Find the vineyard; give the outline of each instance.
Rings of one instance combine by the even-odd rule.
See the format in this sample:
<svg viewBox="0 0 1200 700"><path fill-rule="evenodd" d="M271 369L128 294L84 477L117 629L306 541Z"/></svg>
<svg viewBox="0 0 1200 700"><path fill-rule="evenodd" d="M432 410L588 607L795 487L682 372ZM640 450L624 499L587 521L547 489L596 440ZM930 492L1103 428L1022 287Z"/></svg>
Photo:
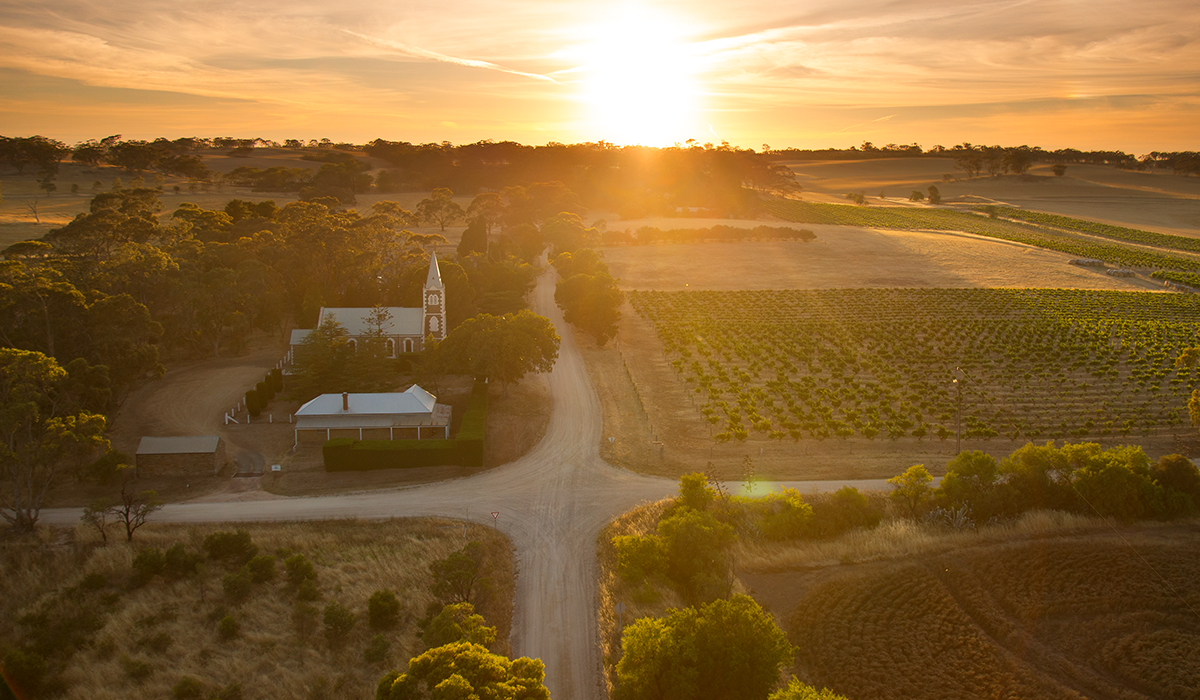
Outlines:
<svg viewBox="0 0 1200 700"><path fill-rule="evenodd" d="M655 328L669 362L692 397L696 420L708 422L713 441L843 439L947 439L954 436L960 419L962 438L1022 440L1143 436L1188 432L1186 402L1200 375L1173 363L1182 348L1195 344L1200 315L1200 298L1192 295L1041 289L850 289L808 291L630 292L630 303Z"/></svg>
<svg viewBox="0 0 1200 700"><path fill-rule="evenodd" d="M1200 260L1094 241L1027 224L990 218L984 215L948 209L932 209L891 207L883 208L807 202L794 200L772 199L763 201L764 207L776 217L798 223L839 225L871 228L957 231L1026 244L1083 258L1093 258L1124 268L1149 268L1200 272Z"/></svg>
<svg viewBox="0 0 1200 700"><path fill-rule="evenodd" d="M1200 600L1196 537L1177 532L1175 537L1139 538L1137 557L1117 538L1088 541L1044 541L977 548L915 558L890 568L853 571L824 582L805 595L791 617L788 632L799 648L796 671L807 683L830 688L850 698L921 699L1004 697L1072 698L1076 697L1194 699L1200 684L1200 621L1193 610Z"/></svg>
<svg viewBox="0 0 1200 700"><path fill-rule="evenodd" d="M1119 241L1194 252L1200 252L1200 239L1182 236L1159 233L1078 219L1054 214L1003 207L995 207L995 213L1001 217L1069 230ZM986 211L977 207L975 211Z"/></svg>

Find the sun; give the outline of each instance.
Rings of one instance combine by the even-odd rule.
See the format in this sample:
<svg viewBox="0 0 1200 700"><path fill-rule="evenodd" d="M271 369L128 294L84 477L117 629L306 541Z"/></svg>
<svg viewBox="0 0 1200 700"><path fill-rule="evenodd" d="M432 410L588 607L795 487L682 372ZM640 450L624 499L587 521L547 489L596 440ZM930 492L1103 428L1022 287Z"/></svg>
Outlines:
<svg viewBox="0 0 1200 700"><path fill-rule="evenodd" d="M617 8L611 16L589 28L585 39L577 52L584 64L574 71L580 74L580 102L585 112L583 120L598 139L615 143L661 146L684 141L697 133L700 90L697 77L699 62L683 33L683 25L666 15L644 8Z"/></svg>

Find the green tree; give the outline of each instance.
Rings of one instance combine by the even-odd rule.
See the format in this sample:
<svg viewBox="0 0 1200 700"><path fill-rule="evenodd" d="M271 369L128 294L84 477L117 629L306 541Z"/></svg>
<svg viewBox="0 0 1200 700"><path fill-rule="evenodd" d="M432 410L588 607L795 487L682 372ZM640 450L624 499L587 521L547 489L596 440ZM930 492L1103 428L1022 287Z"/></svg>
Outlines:
<svg viewBox="0 0 1200 700"><path fill-rule="evenodd" d="M915 520L922 516L932 500L932 490L930 486L933 478L923 465L912 465L904 473L888 479L888 483L894 487L889 496L892 500L903 508Z"/></svg>
<svg viewBox="0 0 1200 700"><path fill-rule="evenodd" d="M716 497L716 492L708 483L708 477L702 473L691 473L680 477L677 504L697 510L706 510Z"/></svg>
<svg viewBox="0 0 1200 700"><path fill-rule="evenodd" d="M488 249L488 235L483 217L477 216L468 220L468 224L462 235L456 252L461 259L473 254L486 254Z"/></svg>
<svg viewBox="0 0 1200 700"><path fill-rule="evenodd" d="M827 688L819 690L801 682L793 677L785 688L776 691L770 694L768 700L848 700L845 696L837 694Z"/></svg>
<svg viewBox="0 0 1200 700"><path fill-rule="evenodd" d="M474 606L469 603L454 603L446 606L428 622L422 634L422 639L430 649L458 642L467 642L487 647L495 643L497 634L496 628L487 626L484 618L475 612Z"/></svg>
<svg viewBox="0 0 1200 700"><path fill-rule="evenodd" d="M611 276L605 273L596 275L578 274L558 281L555 290L555 302L563 311L565 320L593 336L600 346L616 335L620 314L620 307L624 300L624 296Z"/></svg>
<svg viewBox="0 0 1200 700"><path fill-rule="evenodd" d="M794 651L772 617L749 596L737 595L728 600L717 600L697 608L673 609L663 618L642 618L627 628L622 636L622 656L617 665L614 700L765 700L772 687L778 682L781 669L791 660Z"/></svg>
<svg viewBox="0 0 1200 700"><path fill-rule="evenodd" d="M494 228L505 218L505 206L502 198L498 193L490 192L484 192L475 197L466 210L466 216L472 220L481 220L484 230L485 238L492 233Z"/></svg>
<svg viewBox="0 0 1200 700"><path fill-rule="evenodd" d="M1062 451L1054 447L1052 441L1042 445L1026 444L1012 453L999 463L999 473L1007 488L1011 490L1012 497L1021 509L1070 509L1076 505L1076 498L1070 486L1071 467Z"/></svg>
<svg viewBox="0 0 1200 700"><path fill-rule="evenodd" d="M475 698L486 698L490 700L549 700L549 693L544 685L545 669L541 660L522 657L512 660L489 651L485 647L467 642L460 642L431 649L412 659L405 673L392 672L382 678L377 686L376 700L471 700Z"/></svg>
<svg viewBox="0 0 1200 700"><path fill-rule="evenodd" d="M1067 170L1067 166L1063 164L1055 164L1052 168L1053 174L1057 177L1063 177Z"/></svg>
<svg viewBox="0 0 1200 700"><path fill-rule="evenodd" d="M484 563L486 555L483 545L477 541L473 541L444 559L433 562L429 568L434 580L432 591L438 598L448 603L471 603L477 590L485 579Z"/></svg>
<svg viewBox="0 0 1200 700"><path fill-rule="evenodd" d="M557 359L560 337L548 319L525 309L517 313L499 317L483 314L467 320L451 331L444 341L437 345L434 354L435 365L443 371L471 374L478 378L486 377L505 385L518 381L530 372L549 372Z"/></svg>
<svg viewBox="0 0 1200 700"><path fill-rule="evenodd" d="M674 583L685 600L692 601L712 599L725 594L729 586L728 578L730 565L728 551L735 539L733 527L719 521L709 512L683 508L671 516L660 521L657 530L666 554L667 574Z"/></svg>
<svg viewBox="0 0 1200 700"><path fill-rule="evenodd" d="M48 491L55 482L75 474L110 446L104 435L106 421L102 415L77 409L78 403L70 400L63 390L68 374L54 359L38 352L0 348L0 465L8 481L4 496L0 498L0 515L19 532L33 531Z"/></svg>
<svg viewBox="0 0 1200 700"><path fill-rule="evenodd" d="M453 192L446 188L436 188L432 192L430 197L421 200L416 207L415 213L422 221L439 225L442 231L459 219L463 217L465 213L459 204L453 201Z"/></svg>
<svg viewBox="0 0 1200 700"><path fill-rule="evenodd" d="M939 204L942 202L939 188L935 185L931 185L927 188L928 192L928 200L930 204Z"/></svg>
<svg viewBox="0 0 1200 700"><path fill-rule="evenodd" d="M295 351L292 376L293 392L296 397L306 400L323 393L335 393L349 390L351 379L349 369L353 363L353 351L346 329L331 318L325 318L316 329L312 330Z"/></svg>
<svg viewBox="0 0 1200 700"><path fill-rule="evenodd" d="M953 507L970 506L977 522L984 522L999 513L1002 505L999 483L999 470L995 459L984 451L974 450L961 452L948 463L946 475L942 479L937 494Z"/></svg>

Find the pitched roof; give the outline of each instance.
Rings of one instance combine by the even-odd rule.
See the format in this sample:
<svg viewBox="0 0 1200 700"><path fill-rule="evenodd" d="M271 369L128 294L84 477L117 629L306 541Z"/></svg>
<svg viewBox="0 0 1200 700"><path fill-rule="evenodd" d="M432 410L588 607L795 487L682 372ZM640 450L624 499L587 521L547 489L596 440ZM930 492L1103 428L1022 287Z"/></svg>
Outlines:
<svg viewBox="0 0 1200 700"><path fill-rule="evenodd" d="M343 410L343 394L323 394L309 401L296 411L295 416L352 415L366 416L373 415L398 415L433 414L437 398L414 383L406 392L378 393L348 393L349 410Z"/></svg>
<svg viewBox="0 0 1200 700"><path fill-rule="evenodd" d="M425 284L426 289L444 289L439 267L437 262L436 253L432 253L429 270Z"/></svg>
<svg viewBox="0 0 1200 700"><path fill-rule="evenodd" d="M371 328L368 321L372 308L321 308L320 321L331 318L344 328L350 337L365 335ZM423 315L423 308L395 307L385 307L392 318L383 327L384 335L421 335Z"/></svg>
<svg viewBox="0 0 1200 700"><path fill-rule="evenodd" d="M219 436L211 436L142 437L136 455L187 454L208 454L216 452L220 441Z"/></svg>

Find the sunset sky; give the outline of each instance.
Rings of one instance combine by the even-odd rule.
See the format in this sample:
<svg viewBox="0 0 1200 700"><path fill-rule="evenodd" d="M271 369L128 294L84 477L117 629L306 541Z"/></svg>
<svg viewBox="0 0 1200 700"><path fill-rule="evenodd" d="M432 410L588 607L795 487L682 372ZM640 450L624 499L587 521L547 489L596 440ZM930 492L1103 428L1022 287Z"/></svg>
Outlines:
<svg viewBox="0 0 1200 700"><path fill-rule="evenodd" d="M1130 151L1200 150L1200 4L1193 0L886 1L882 0L611 2L548 0L504 2L474 0L206 1L175 3L145 0L0 0L0 135L41 134L70 142L120 133L127 138L222 136L466 143L488 139L529 143L599 141L661 145L693 139L752 147L846 147L863 142L939 144L976 143Z"/></svg>

